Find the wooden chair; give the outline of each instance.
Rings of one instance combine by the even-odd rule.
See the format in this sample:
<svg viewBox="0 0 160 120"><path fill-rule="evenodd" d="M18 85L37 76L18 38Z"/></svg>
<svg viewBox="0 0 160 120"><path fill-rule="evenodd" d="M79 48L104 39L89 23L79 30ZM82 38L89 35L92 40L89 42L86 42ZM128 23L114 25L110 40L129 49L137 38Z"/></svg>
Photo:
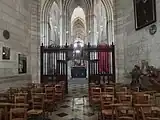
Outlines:
<svg viewBox="0 0 160 120"><path fill-rule="evenodd" d="M155 95L154 93L154 103L156 106L160 106L160 93L156 93Z"/></svg>
<svg viewBox="0 0 160 120"><path fill-rule="evenodd" d="M15 97L15 103L14 108L11 108L10 111L10 120L27 120L27 109L26 105L27 101L27 95L25 94L20 94L16 93L14 97Z"/></svg>
<svg viewBox="0 0 160 120"><path fill-rule="evenodd" d="M23 93L19 92L21 93L15 93L15 103L20 103L27 104L28 102L28 93Z"/></svg>
<svg viewBox="0 0 160 120"><path fill-rule="evenodd" d="M117 109L115 110L116 112L116 119L119 120L135 120L135 109L131 106L120 106L115 108Z"/></svg>
<svg viewBox="0 0 160 120"><path fill-rule="evenodd" d="M149 107L147 115L146 112L145 114L144 107L141 107L140 109L141 111L143 120L160 120L160 108L158 107ZM147 108L148 108L148 107L147 106Z"/></svg>
<svg viewBox="0 0 160 120"><path fill-rule="evenodd" d="M18 93L19 89L17 88L10 87L8 90L9 96L12 103L14 103L14 97L15 93Z"/></svg>
<svg viewBox="0 0 160 120"><path fill-rule="evenodd" d="M112 95L102 94L101 97L101 110L102 120L106 120L105 119L107 116L108 118L113 120L115 114L113 106L110 104L114 104L114 95Z"/></svg>
<svg viewBox="0 0 160 120"><path fill-rule="evenodd" d="M56 84L55 87L55 98L56 102L62 102L63 100L64 94L64 90L63 92L64 89L62 85L60 84Z"/></svg>
<svg viewBox="0 0 160 120"><path fill-rule="evenodd" d="M148 94L142 93L144 92L138 92L140 93L136 93L134 96L136 104L151 104L151 96Z"/></svg>
<svg viewBox="0 0 160 120"><path fill-rule="evenodd" d="M124 105L131 106L132 106L132 95L130 95L122 94L118 96L118 103L120 103Z"/></svg>
<svg viewBox="0 0 160 120"><path fill-rule="evenodd" d="M117 106L116 109L116 118L120 120L135 120L135 110L132 106L132 95L128 95L124 94L123 95L119 95L118 98L118 102L120 105L121 106Z"/></svg>
<svg viewBox="0 0 160 120"><path fill-rule="evenodd" d="M137 119L143 118L142 117L150 114L151 112L151 106L153 106L151 103L151 98L149 94L145 94L144 92L139 92L135 94L134 97L135 98L134 101L134 107L135 105L137 115Z"/></svg>
<svg viewBox="0 0 160 120"><path fill-rule="evenodd" d="M95 105L93 104L97 105L96 104L100 105L101 101L101 88L97 87L92 87L91 90L91 105Z"/></svg>
<svg viewBox="0 0 160 120"><path fill-rule="evenodd" d="M45 87L45 110L48 112L52 113L54 108L55 108L56 104L55 99L55 87L47 87L49 86Z"/></svg>
<svg viewBox="0 0 160 120"><path fill-rule="evenodd" d="M15 109L12 109L11 107L10 112L10 120L27 120L27 109L20 109L18 113L17 114L17 110L15 113Z"/></svg>
<svg viewBox="0 0 160 120"><path fill-rule="evenodd" d="M41 87L36 87L31 89L31 94L39 93L43 93L43 88Z"/></svg>
<svg viewBox="0 0 160 120"><path fill-rule="evenodd" d="M114 87L105 86L104 91L105 92L110 95L114 95L114 91L115 93L114 88Z"/></svg>
<svg viewBox="0 0 160 120"><path fill-rule="evenodd" d="M28 115L31 116L37 116L44 115L44 93L35 93L33 94L32 95L32 109L27 112Z"/></svg>
<svg viewBox="0 0 160 120"><path fill-rule="evenodd" d="M10 99L9 93L0 93L0 103L10 103L11 102ZM7 115L7 117L8 119L8 115L6 114L8 110L5 111L4 107L1 107L0 110L0 120L4 120Z"/></svg>
<svg viewBox="0 0 160 120"><path fill-rule="evenodd" d="M0 93L0 102L2 104L2 106L0 106L0 120L7 120L8 119L8 115L9 115L8 112L9 112L9 107L8 106L5 106L5 104L12 102L12 100L10 99L11 97L10 97L10 94L7 92L6 93ZM3 104L4 104L4 105Z"/></svg>
<svg viewBox="0 0 160 120"><path fill-rule="evenodd" d="M11 102L9 93L0 93L0 103L7 103Z"/></svg>

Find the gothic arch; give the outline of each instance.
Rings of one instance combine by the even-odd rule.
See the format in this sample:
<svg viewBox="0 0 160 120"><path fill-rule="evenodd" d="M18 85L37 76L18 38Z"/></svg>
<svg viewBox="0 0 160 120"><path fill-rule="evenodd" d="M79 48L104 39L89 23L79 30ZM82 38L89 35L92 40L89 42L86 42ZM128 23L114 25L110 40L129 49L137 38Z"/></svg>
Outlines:
<svg viewBox="0 0 160 120"><path fill-rule="evenodd" d="M85 29L85 20L84 20L80 17L76 17L72 22L72 26L76 21L80 21L84 26Z"/></svg>
<svg viewBox="0 0 160 120"><path fill-rule="evenodd" d="M46 40L49 39L45 35L47 31L46 29L47 29L48 16L50 10L53 3L54 2L56 2L63 12L62 13L65 17L64 22L62 22L64 27L66 24L66 29L62 30L63 33L68 30L70 25L67 25L67 24L68 23L70 19L67 18L72 11L78 6L81 6L84 10L85 14L88 15L88 16L93 14L92 11L93 13L94 4L92 0L82 0L84 1L76 0L65 0L63 4L61 0L45 0L44 4L42 5L41 14L41 29L42 33L41 38L42 42L48 41ZM108 26L109 31L108 38L109 39L113 42L114 42L114 15L113 0L101 0L106 10L106 15ZM85 20L89 23L86 23L91 25L88 25L87 31L87 33L90 28L92 23L90 23L91 21L91 19L89 18ZM62 40L68 39L66 35L64 35L62 39L64 39ZM76 4L74 3L75 1L76 3Z"/></svg>
<svg viewBox="0 0 160 120"><path fill-rule="evenodd" d="M48 45L48 38L49 38L47 34L48 34L48 30L47 30L49 26L48 27L48 23L50 23L49 17L49 13L54 2L56 3L59 8L60 6L60 2L59 4L58 0L45 0L42 6L41 11L41 22L40 27L41 31L41 35L40 40L41 38L41 43L45 44L43 45Z"/></svg>

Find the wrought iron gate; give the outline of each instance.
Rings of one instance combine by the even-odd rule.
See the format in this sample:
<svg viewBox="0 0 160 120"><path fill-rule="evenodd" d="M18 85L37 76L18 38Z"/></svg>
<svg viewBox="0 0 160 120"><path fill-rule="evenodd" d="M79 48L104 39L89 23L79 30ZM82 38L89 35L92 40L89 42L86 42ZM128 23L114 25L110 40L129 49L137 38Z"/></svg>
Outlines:
<svg viewBox="0 0 160 120"><path fill-rule="evenodd" d="M112 45L111 45L107 47L91 46L89 43L88 46L85 50L88 52L88 81L89 83L104 84L104 83L106 84L110 84L111 82L113 83L117 82L115 80L116 76L115 65L115 47L112 42ZM106 66L108 70L107 71L105 70L99 70L105 68ZM99 54L103 54L100 56L99 58ZM108 59L108 63L107 61ZM109 55L106 55L107 54Z"/></svg>
<svg viewBox="0 0 160 120"><path fill-rule="evenodd" d="M43 46L42 44L41 49L41 83L46 84L51 83L55 83L55 84L61 81L64 81L65 83L65 90L67 94L68 92L68 83L67 66L68 68L67 63L67 57L68 52L67 45L65 46Z"/></svg>
<svg viewBox="0 0 160 120"><path fill-rule="evenodd" d="M50 82L54 83L58 83L60 81L64 81L65 83L66 94L67 92L68 94L68 64L68 60L72 59L73 48L71 45L70 47L66 45L64 46L51 46L53 47L47 46L41 46L41 83L46 84ZM85 46L83 50L84 58L84 59L88 61L88 82L91 83L93 82L97 82L97 84L100 84L101 81L108 82L108 83L112 81L114 84L115 82L116 75L115 66L115 47L112 42L112 45L111 45L106 48L102 48L98 46L92 46L89 44ZM108 65L108 70L107 72L103 72L99 71L99 67L105 66ZM109 55L109 63L108 63L105 61L107 56L105 54L108 53ZM103 58L98 57L100 53L101 54ZM102 59L103 60L102 63L98 62ZM99 65L102 64L101 66ZM101 70L104 71L106 70Z"/></svg>

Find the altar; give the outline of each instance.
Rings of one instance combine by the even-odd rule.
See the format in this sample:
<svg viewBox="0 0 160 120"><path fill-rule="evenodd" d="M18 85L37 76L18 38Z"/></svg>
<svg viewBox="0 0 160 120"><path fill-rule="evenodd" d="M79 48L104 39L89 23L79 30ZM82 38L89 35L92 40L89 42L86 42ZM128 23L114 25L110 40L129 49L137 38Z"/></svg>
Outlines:
<svg viewBox="0 0 160 120"><path fill-rule="evenodd" d="M80 66L75 66L77 67L72 67L71 70L71 74L72 78L86 78L86 74L87 76L86 71L86 67Z"/></svg>

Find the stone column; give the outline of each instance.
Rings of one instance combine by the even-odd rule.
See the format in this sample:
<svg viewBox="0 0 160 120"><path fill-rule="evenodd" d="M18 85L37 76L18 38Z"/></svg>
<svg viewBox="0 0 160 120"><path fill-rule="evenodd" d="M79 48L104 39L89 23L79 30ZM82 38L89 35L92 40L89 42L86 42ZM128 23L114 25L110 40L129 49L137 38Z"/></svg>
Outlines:
<svg viewBox="0 0 160 120"><path fill-rule="evenodd" d="M68 29L69 33L68 36L68 44L71 44L72 43L71 32L71 16L69 16L68 23Z"/></svg>
<svg viewBox="0 0 160 120"><path fill-rule="evenodd" d="M32 82L36 83L40 83L40 0L32 0L31 7L31 44L30 42L31 46L30 52L31 66L30 66L32 77Z"/></svg>
<svg viewBox="0 0 160 120"><path fill-rule="evenodd" d="M65 31L66 29L65 33L66 37L65 36L66 41L65 39L65 45L67 43L68 44L69 43L70 33L71 35L70 24L71 19L70 16L68 9L66 12L66 17L65 15L66 20L65 27L66 27Z"/></svg>
<svg viewBox="0 0 160 120"><path fill-rule="evenodd" d="M66 14L64 13L65 11L63 9L62 14L62 33L61 31L62 39L62 45L64 45L66 41Z"/></svg>
<svg viewBox="0 0 160 120"><path fill-rule="evenodd" d="M94 14L88 14L86 17L87 29L88 43L89 41L92 45L94 42L94 33L95 35L94 26Z"/></svg>
<svg viewBox="0 0 160 120"><path fill-rule="evenodd" d="M64 25L63 20L63 16L61 14L60 19L60 45L62 45L63 39L63 33L64 35L63 28L63 23Z"/></svg>

